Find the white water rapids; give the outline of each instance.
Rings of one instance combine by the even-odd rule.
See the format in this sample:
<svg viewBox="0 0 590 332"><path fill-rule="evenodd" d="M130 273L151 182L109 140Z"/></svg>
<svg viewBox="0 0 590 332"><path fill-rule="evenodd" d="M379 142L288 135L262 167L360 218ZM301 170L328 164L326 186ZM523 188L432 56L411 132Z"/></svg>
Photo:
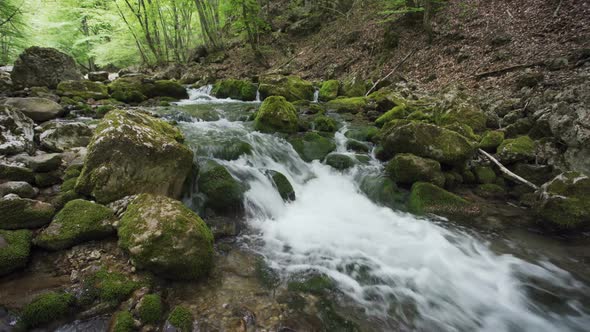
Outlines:
<svg viewBox="0 0 590 332"><path fill-rule="evenodd" d="M238 138L252 145L253 153L232 161L217 160L226 166L235 177L249 185L245 200L249 225L254 231L257 248L272 266L286 275L314 271L328 275L337 285L339 290L359 308L364 308L367 317L374 317L394 329L397 323L415 331L583 331L590 329L590 315L582 303L569 295L589 292L587 286L577 281L567 272L544 260L529 262L508 254L496 254L482 241L454 228L443 228L434 222L376 205L359 190L358 180L362 175L380 173L381 167L375 159L365 166L358 166L344 174L318 162L305 163L285 140L275 136L254 132L247 122L222 120L209 122L197 121L180 123L189 144L204 139L208 140ZM284 203L264 171L269 169L283 172L292 183L296 193L296 201ZM193 100L183 101L180 105L207 103L218 104L221 114L228 111L222 105L236 101L220 100L207 96L208 90L192 91ZM535 299L533 294L548 293L560 299L558 304ZM336 136L339 151L345 152L343 129Z"/></svg>

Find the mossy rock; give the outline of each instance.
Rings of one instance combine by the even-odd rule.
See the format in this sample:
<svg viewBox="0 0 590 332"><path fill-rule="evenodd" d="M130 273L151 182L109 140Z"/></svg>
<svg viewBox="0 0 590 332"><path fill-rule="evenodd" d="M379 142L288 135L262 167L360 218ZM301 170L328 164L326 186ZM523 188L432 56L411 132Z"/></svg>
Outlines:
<svg viewBox="0 0 590 332"><path fill-rule="evenodd" d="M64 181L79 177L80 174L83 167L83 165L77 164L73 165L71 165L65 170L64 175ZM63 189L63 184L62 187Z"/></svg>
<svg viewBox="0 0 590 332"><path fill-rule="evenodd" d="M237 100L248 101L252 101L256 100L257 86L250 81L233 79L225 79L215 83L212 90L212 94L218 98L229 98Z"/></svg>
<svg viewBox="0 0 590 332"><path fill-rule="evenodd" d="M384 88L386 89L381 89L372 93L368 96L369 100L373 101L377 107L377 111L381 112L385 112L394 108L398 106L405 106L411 103L403 97L402 97L400 93L388 88Z"/></svg>
<svg viewBox="0 0 590 332"><path fill-rule="evenodd" d="M348 150L361 153L366 153L370 152L371 148L368 144L355 140L347 140L346 146L347 150Z"/></svg>
<svg viewBox="0 0 590 332"><path fill-rule="evenodd" d="M443 172L445 180L444 187L445 189L450 190L457 188L458 186L464 182L463 176L457 172L455 171L451 171L447 172Z"/></svg>
<svg viewBox="0 0 590 332"><path fill-rule="evenodd" d="M40 247L50 250L62 250L84 242L103 239L114 233L114 229L112 225L114 213L110 208L102 205L80 199L76 199L67 203L63 209L57 214L51 224L40 233L35 239L35 244Z"/></svg>
<svg viewBox="0 0 590 332"><path fill-rule="evenodd" d="M0 230L0 276L3 276L26 266L28 262L31 248L32 233L28 230L22 230L10 231Z"/></svg>
<svg viewBox="0 0 590 332"><path fill-rule="evenodd" d="M369 176L362 179L360 186L361 191L372 201L380 205L389 207L394 209L403 210L405 209L405 202L407 194L399 188L397 186L393 180L388 177L382 176Z"/></svg>
<svg viewBox="0 0 590 332"><path fill-rule="evenodd" d="M161 321L163 317L163 306L162 301L160 296L156 294L149 294L144 296L141 300L138 305L138 311L139 317L142 323L155 325Z"/></svg>
<svg viewBox="0 0 590 332"><path fill-rule="evenodd" d="M5 229L9 230L31 228L36 228L48 224L55 213L54 207L47 203L34 200L21 198L15 195L7 195L0 199L0 229Z"/></svg>
<svg viewBox="0 0 590 332"><path fill-rule="evenodd" d="M67 191L62 191L56 196L51 200L51 204L56 210L57 211L61 210L67 203L76 199L83 198L82 195L78 194L75 190L71 190Z"/></svg>
<svg viewBox="0 0 590 332"><path fill-rule="evenodd" d="M476 103L471 100L463 91L453 89L450 91L443 92L441 99L438 103L437 108L437 124L442 126L456 123L468 125L470 127L476 132L483 132L486 128L487 116Z"/></svg>
<svg viewBox="0 0 590 332"><path fill-rule="evenodd" d="M0 164L0 179L8 181L22 181L30 183L34 183L35 179L34 174L32 170L28 168L12 165L4 164Z"/></svg>
<svg viewBox="0 0 590 332"><path fill-rule="evenodd" d="M381 135L382 139L383 150L382 157L389 158L398 153L410 153L425 158L433 159L445 164L453 166L458 166L462 165L473 156L474 150L474 146L463 136L453 131L442 128L438 126L424 123L410 122L411 123L402 124L385 129Z"/></svg>
<svg viewBox="0 0 590 332"><path fill-rule="evenodd" d="M196 144L196 152L197 156L200 156L231 161L236 160L243 156L252 154L253 150L252 145L237 138L228 138L227 140L221 141L208 141L200 144Z"/></svg>
<svg viewBox="0 0 590 332"><path fill-rule="evenodd" d="M323 82L320 88L319 93L319 100L325 102L335 99L338 95L340 87L340 82L337 80L329 80L324 82Z"/></svg>
<svg viewBox="0 0 590 332"><path fill-rule="evenodd" d="M132 76L119 78L109 84L109 89L112 98L125 103L138 104L150 98L163 97L171 97L177 99L184 99L188 98L188 94L183 86L179 82L168 80L163 80L153 81L142 75Z"/></svg>
<svg viewBox="0 0 590 332"><path fill-rule="evenodd" d="M471 142L476 143L480 142L481 138L481 136L477 135L474 131L469 125L461 123L453 123L455 124L445 125L444 128L455 132L465 137ZM410 119L411 116L407 118Z"/></svg>
<svg viewBox="0 0 590 332"><path fill-rule="evenodd" d="M185 139L179 129L164 121L136 111L129 110L125 111L117 110L108 113L98 126L88 147L88 151L82 171L78 179L75 189L79 193L96 198L99 203L108 203L127 196L142 193L149 193L174 197L180 197L184 182L192 169L193 159L193 153L187 146L181 143Z"/></svg>
<svg viewBox="0 0 590 332"><path fill-rule="evenodd" d="M169 97L175 99L186 99L189 97L185 87L179 83L175 81L171 80L157 80L152 84L147 86L146 91L146 96L150 98L163 97Z"/></svg>
<svg viewBox="0 0 590 332"><path fill-rule="evenodd" d="M340 89L340 95L348 97L359 97L364 96L367 92L367 82L359 79L354 78L349 80L342 82Z"/></svg>
<svg viewBox="0 0 590 332"><path fill-rule="evenodd" d="M179 280L191 280L206 276L212 267L213 253L213 235L202 219L180 202L167 197L142 194L137 197L128 207L122 218L118 229L119 245L128 252L134 265L141 269L145 269L165 278Z"/></svg>
<svg viewBox="0 0 590 332"><path fill-rule="evenodd" d="M65 192L69 191L74 190L77 181L77 177L73 178L71 178L66 180L62 183L60 187L60 191Z"/></svg>
<svg viewBox="0 0 590 332"><path fill-rule="evenodd" d="M387 123L393 120L398 119L404 119L408 117L411 113L411 109L404 105L399 105L401 106L396 106L387 112L385 113L375 120L375 123L377 127L382 127Z"/></svg>
<svg viewBox="0 0 590 332"><path fill-rule="evenodd" d="M131 279L130 276L117 272L109 271L104 268L101 268L96 272L88 276L84 281L84 292L81 297L81 302L85 302L87 304L92 304L95 300L115 306L129 298L133 292L140 287L140 283Z"/></svg>
<svg viewBox="0 0 590 332"><path fill-rule="evenodd" d="M334 154L329 154L326 158L326 164L330 166L335 169L342 171L349 169L355 166L355 164L356 164L354 159L346 155L342 154L332 153Z"/></svg>
<svg viewBox="0 0 590 332"><path fill-rule="evenodd" d="M337 131L337 125L335 120L330 117L322 115L319 115L314 118L313 122L313 126L315 130L325 132L333 132Z"/></svg>
<svg viewBox="0 0 590 332"><path fill-rule="evenodd" d="M286 288L290 291L297 292L308 293L318 295L325 295L334 289L335 287L334 283L328 276L321 274L320 275L316 274L311 276L296 276L289 281Z"/></svg>
<svg viewBox="0 0 590 332"><path fill-rule="evenodd" d="M207 161L201 165L198 183L198 188L200 192L206 195L206 206L219 214L228 215L234 215L243 213L243 202L245 187L234 178L225 167L213 161Z"/></svg>
<svg viewBox="0 0 590 332"><path fill-rule="evenodd" d="M477 166L473 168L473 171L476 177L477 181L481 184L491 184L495 182L496 178L496 174L492 168L488 166Z"/></svg>
<svg viewBox="0 0 590 332"><path fill-rule="evenodd" d="M193 327L194 317L191 311L187 307L183 306L176 306L171 312L167 320L170 324L180 332L193 332Z"/></svg>
<svg viewBox="0 0 590 332"><path fill-rule="evenodd" d="M481 212L477 206L458 196L430 183L422 182L416 182L412 187L408 203L408 208L410 212L421 215L430 213L452 218L469 218L477 215Z"/></svg>
<svg viewBox="0 0 590 332"><path fill-rule="evenodd" d="M35 183L37 187L42 188L47 188L60 183L62 182L62 174L58 171L54 171L52 172L40 173L36 173L35 176Z"/></svg>
<svg viewBox="0 0 590 332"><path fill-rule="evenodd" d="M72 98L80 98L84 100L93 99L98 100L105 99L109 99L108 87L102 83L94 82L86 80L78 81L73 81L63 81L58 84L57 89L57 94L61 96Z"/></svg>
<svg viewBox="0 0 590 332"><path fill-rule="evenodd" d="M420 157L410 154L398 154L386 165L386 171L392 180L399 184L412 184L419 181L431 183L443 188L445 182L445 178L441 170L440 163L434 160Z"/></svg>
<svg viewBox="0 0 590 332"><path fill-rule="evenodd" d="M296 133L298 130L298 115L294 106L283 97L279 96L272 96L265 99L257 113L254 123L254 128L259 131L267 133L273 133L277 132L286 133Z"/></svg>
<svg viewBox="0 0 590 332"><path fill-rule="evenodd" d="M127 311L121 311L114 314L112 332L132 332L137 330L135 326L135 322L133 317L131 313Z"/></svg>
<svg viewBox="0 0 590 332"><path fill-rule="evenodd" d="M484 150L488 152L495 152L500 145L501 145L504 140L504 132L500 131L487 131L483 136L479 144L479 147Z"/></svg>
<svg viewBox="0 0 590 332"><path fill-rule="evenodd" d="M295 201L296 197L293 187L285 175L277 171L269 170L268 173L275 187L284 201Z"/></svg>
<svg viewBox="0 0 590 332"><path fill-rule="evenodd" d="M522 136L512 139L507 139L502 142L497 149L497 154L501 161L508 163L512 163L520 161L527 161L534 160L535 156L535 143L530 137L526 136Z"/></svg>
<svg viewBox="0 0 590 332"><path fill-rule="evenodd" d="M295 150L305 162L309 162L316 160L322 160L330 153L336 150L336 145L333 140L320 135L314 132L309 132L301 136L299 136L289 139L289 141Z"/></svg>
<svg viewBox="0 0 590 332"><path fill-rule="evenodd" d="M367 98L363 97L352 97L350 98L341 98L335 99L330 101L325 104L327 109L335 111L338 113L357 113L362 111L368 106Z"/></svg>
<svg viewBox="0 0 590 332"><path fill-rule="evenodd" d="M560 229L565 230L588 228L590 225L590 179L587 175L574 171L561 174L556 177L542 186L536 194L539 198L534 207L537 214L542 220Z"/></svg>
<svg viewBox="0 0 590 332"><path fill-rule="evenodd" d="M75 298L72 294L62 293L50 292L39 296L30 303L24 306L17 326L27 330L39 327L66 317L71 313L75 302Z"/></svg>
<svg viewBox="0 0 590 332"><path fill-rule="evenodd" d="M283 96L286 100L291 102L299 100L306 100L313 101L315 90L311 82L302 79L296 76L267 75L259 78L259 91L262 99L265 99L271 96Z"/></svg>
<svg viewBox="0 0 590 332"><path fill-rule="evenodd" d="M355 139L353 140L361 141L372 142L374 137L376 136L379 131L379 129L373 126L364 126L360 127L352 128L345 133L345 136L350 139Z"/></svg>

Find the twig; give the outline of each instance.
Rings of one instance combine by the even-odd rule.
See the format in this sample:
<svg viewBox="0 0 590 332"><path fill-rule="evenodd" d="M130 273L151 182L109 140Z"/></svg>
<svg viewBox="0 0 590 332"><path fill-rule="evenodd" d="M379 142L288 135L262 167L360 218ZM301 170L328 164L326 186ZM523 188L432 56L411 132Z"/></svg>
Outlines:
<svg viewBox="0 0 590 332"><path fill-rule="evenodd" d="M556 17L558 14L562 5L563 1L564 0L560 0L560 1L556 9L553 14L553 17Z"/></svg>
<svg viewBox="0 0 590 332"><path fill-rule="evenodd" d="M481 149L477 150L499 167L500 171L512 179L528 186L537 191L538 187L538 186L517 175L509 170L504 166L496 159L488 153Z"/></svg>
<svg viewBox="0 0 590 332"><path fill-rule="evenodd" d="M506 11L509 16L513 19L514 19L514 17L510 12L508 9Z"/></svg>
<svg viewBox="0 0 590 332"><path fill-rule="evenodd" d="M487 77L494 76L502 74L518 69L528 68L538 66L544 65L544 62L535 62L533 63L516 65L499 69L476 74L475 75L476 78L479 79Z"/></svg>
<svg viewBox="0 0 590 332"><path fill-rule="evenodd" d="M392 71L391 71L384 77L380 79L376 82L374 84L369 90L366 94L365 96L368 96L378 85L379 84L391 76L397 69L403 65L408 58L415 53L416 50L414 49L403 58L401 62L400 62L394 67Z"/></svg>

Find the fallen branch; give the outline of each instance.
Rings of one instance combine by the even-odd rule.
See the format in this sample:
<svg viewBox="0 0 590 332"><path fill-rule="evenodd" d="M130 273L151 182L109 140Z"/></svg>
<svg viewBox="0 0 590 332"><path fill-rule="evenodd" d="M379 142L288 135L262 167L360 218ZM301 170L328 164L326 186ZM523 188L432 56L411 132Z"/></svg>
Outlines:
<svg viewBox="0 0 590 332"><path fill-rule="evenodd" d="M530 187L535 190L537 190L538 186L517 175L509 170L504 166L496 159L488 153L481 149L477 150L499 167L500 171L510 178L516 181L526 185Z"/></svg>
<svg viewBox="0 0 590 332"><path fill-rule="evenodd" d="M563 0L560 0L560 1L556 9L553 14L553 17L556 17L558 14L563 2Z"/></svg>
<svg viewBox="0 0 590 332"><path fill-rule="evenodd" d="M367 96L382 82L391 76L397 69L403 65L408 58L415 53L416 50L413 50L405 56L402 60L402 61L397 64L393 69L393 70L389 72L386 76L378 80L369 90L366 94L365 96Z"/></svg>
<svg viewBox="0 0 590 332"><path fill-rule="evenodd" d="M516 65L499 69L476 74L475 75L476 78L479 79L487 77L500 75L514 70L533 67L538 66L544 65L544 62L535 62L533 63Z"/></svg>

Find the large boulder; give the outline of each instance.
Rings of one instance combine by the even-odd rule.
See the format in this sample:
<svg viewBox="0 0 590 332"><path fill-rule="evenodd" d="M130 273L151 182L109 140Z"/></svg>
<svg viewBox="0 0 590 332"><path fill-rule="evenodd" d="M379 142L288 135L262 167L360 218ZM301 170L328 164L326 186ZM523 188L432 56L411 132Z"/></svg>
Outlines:
<svg viewBox="0 0 590 332"><path fill-rule="evenodd" d="M444 186L445 181L445 177L441 170L440 163L434 160L420 157L410 154L398 154L386 165L386 171L392 180L399 184L412 184L419 181L432 183L440 187Z"/></svg>
<svg viewBox="0 0 590 332"><path fill-rule="evenodd" d="M288 133L294 133L298 131L298 115L295 107L282 96L272 96L265 99L257 113L254 124L255 129L262 132L271 133L277 132Z"/></svg>
<svg viewBox="0 0 590 332"><path fill-rule="evenodd" d="M430 213L446 217L465 219L478 215L480 212L479 208L474 204L433 184L424 182L416 182L412 187L408 204L408 208L410 212L418 214L426 214Z"/></svg>
<svg viewBox="0 0 590 332"><path fill-rule="evenodd" d="M291 102L299 100L307 100L312 101L314 97L314 88L311 82L303 80L296 76L268 75L260 78L259 90L262 99L265 99L270 96L282 96Z"/></svg>
<svg viewBox="0 0 590 332"><path fill-rule="evenodd" d="M95 197L99 203L108 203L129 195L141 193L149 193L174 197L180 197L183 184L192 167L193 155L190 149L181 143L184 138L180 130L162 120L154 118L146 114L136 111L113 110L107 114L97 128L89 145L84 165L76 186L76 191Z"/></svg>
<svg viewBox="0 0 590 332"><path fill-rule="evenodd" d="M54 119L64 114L64 111L61 105L50 99L34 97L28 98L8 98L4 100L3 104L12 107L12 108L21 112L36 122L39 123Z"/></svg>
<svg viewBox="0 0 590 332"><path fill-rule="evenodd" d="M205 161L201 166L199 173L198 185L199 191L206 196L206 207L212 209L215 213L225 215L233 215L240 214L243 210L243 201L245 189L229 172L225 167L213 161Z"/></svg>
<svg viewBox="0 0 590 332"><path fill-rule="evenodd" d="M150 98L161 97L169 97L177 99L184 99L188 98L188 94L185 88L178 82L169 80L153 80L143 75L134 75L118 78L109 85L109 90L111 93L112 98L122 102L135 104L140 103Z"/></svg>
<svg viewBox="0 0 590 332"><path fill-rule="evenodd" d="M322 160L330 153L336 150L336 145L333 140L320 135L314 132L308 132L301 136L297 136L290 139L289 140L294 149L304 161L309 162L316 160Z"/></svg>
<svg viewBox="0 0 590 332"><path fill-rule="evenodd" d="M216 82L212 90L212 94L218 98L228 98L245 101L253 101L256 99L257 89L256 85L249 81L243 80L230 79L227 79Z"/></svg>
<svg viewBox="0 0 590 332"><path fill-rule="evenodd" d="M165 278L186 280L199 278L207 275L212 266L213 254L213 235L201 218L178 201L162 196L143 194L137 197L128 207L122 218L118 229L119 245L128 252L134 265L139 268L148 270Z"/></svg>
<svg viewBox="0 0 590 332"><path fill-rule="evenodd" d="M548 123L550 127L551 133L567 146L567 150L564 157L570 169L585 172L590 172L590 126L587 125L590 123L590 110L587 103L573 104L569 102L561 102L554 105L549 116ZM586 96L586 100L590 99L590 89L586 86L574 92L564 92L563 95L573 95Z"/></svg>
<svg viewBox="0 0 590 332"><path fill-rule="evenodd" d="M54 90L60 82L66 80L81 80L82 76L73 58L55 49L38 47L32 47L27 49L21 54L15 62L14 67L11 73L11 77L14 85L21 88L24 87L45 86Z"/></svg>
<svg viewBox="0 0 590 332"><path fill-rule="evenodd" d="M85 124L81 122L74 122L52 121L45 123L41 126L43 131L39 136L41 147L46 150L56 152L62 152L71 148L78 147L84 147L88 145L93 134L92 130Z"/></svg>
<svg viewBox="0 0 590 332"><path fill-rule="evenodd" d="M474 152L474 148L465 137L455 132L434 125L417 122L412 122L398 126L394 126L382 134L382 143L383 148L382 157L388 159L398 153L410 153L421 157L433 159L448 165L461 165L471 158Z"/></svg>
<svg viewBox="0 0 590 332"><path fill-rule="evenodd" d="M0 230L0 275L1 277L27 265L30 253L32 236L31 231L27 230L8 231Z"/></svg>
<svg viewBox="0 0 590 332"><path fill-rule="evenodd" d="M590 226L590 178L582 173L572 171L561 174L552 180L544 184L538 191L538 199L535 205L535 210L540 218L561 229L567 229L584 228Z"/></svg>
<svg viewBox="0 0 590 332"><path fill-rule="evenodd" d="M87 80L82 80L78 81L68 80L69 81L64 81L58 84L57 88L57 92L59 96L67 97L72 98L78 98L84 100L93 99L97 100L109 98L108 87L101 83L94 82Z"/></svg>
<svg viewBox="0 0 590 332"><path fill-rule="evenodd" d="M340 98L332 100L326 103L326 109L333 110L339 113L356 113L360 112L367 107L368 102L366 97L353 97L349 98Z"/></svg>
<svg viewBox="0 0 590 332"><path fill-rule="evenodd" d="M16 154L24 152L31 153L34 151L34 122L29 118L19 111L7 106L0 105L0 154L9 155Z"/></svg>
<svg viewBox="0 0 590 332"><path fill-rule="evenodd" d="M0 198L0 229L4 229L11 230L15 229L36 228L49 223L55 212L55 209L50 204L34 200L21 198L14 194L10 194Z"/></svg>

